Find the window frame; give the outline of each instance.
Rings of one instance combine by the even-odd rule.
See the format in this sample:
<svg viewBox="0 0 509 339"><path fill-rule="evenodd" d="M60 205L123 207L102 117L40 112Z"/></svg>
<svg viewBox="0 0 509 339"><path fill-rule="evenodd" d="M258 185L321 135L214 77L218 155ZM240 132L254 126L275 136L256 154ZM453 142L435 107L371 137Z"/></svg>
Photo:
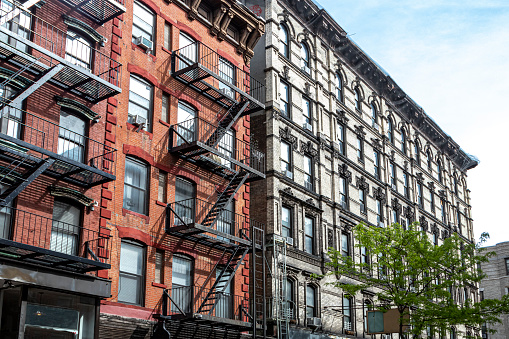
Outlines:
<svg viewBox="0 0 509 339"><path fill-rule="evenodd" d="M417 200L418 206L422 209L424 208L424 204L423 189L423 185L421 182L417 181L416 183L417 189Z"/></svg>
<svg viewBox="0 0 509 339"><path fill-rule="evenodd" d="M378 116L378 111L376 106L374 102L372 102L370 106L371 106L371 112L372 116L371 118L372 122L372 126L375 130L379 131Z"/></svg>
<svg viewBox="0 0 509 339"><path fill-rule="evenodd" d="M293 225L293 208L285 205L282 205L281 214L281 235L284 237L288 237L293 239L294 232ZM283 210L287 210L288 212L288 226L285 226L284 218L284 214ZM285 235L285 228L288 235Z"/></svg>
<svg viewBox="0 0 509 339"><path fill-rule="evenodd" d="M153 112L154 98L154 87L151 83L136 75L130 74L129 94L128 105L128 117L127 122L132 124L132 120L134 116L140 114L133 114L129 113L131 105L135 106L145 112L146 112L146 120L145 129L148 133L152 131ZM134 92L132 86L132 80L146 86L149 91L149 98L146 98L138 93ZM132 94L137 96L148 102L146 106L138 102L134 101Z"/></svg>
<svg viewBox="0 0 509 339"><path fill-rule="evenodd" d="M315 218L308 215L307 214L304 218L304 239L305 237L304 246L304 252L314 255L316 246L315 243L315 225L316 221ZM311 232L309 232L308 227L309 224L311 227ZM310 245L311 243L311 248L308 248L308 240ZM310 220L310 224L306 223Z"/></svg>
<svg viewBox="0 0 509 339"><path fill-rule="evenodd" d="M341 254L343 257L347 257L351 256L351 249L350 251L351 245L350 240L350 236L349 234L345 232L341 232L341 246L340 250Z"/></svg>
<svg viewBox="0 0 509 339"><path fill-rule="evenodd" d="M313 132L313 114L312 101L308 98L303 96L302 99L303 114L304 118L304 123L308 123L311 127L310 132Z"/></svg>
<svg viewBox="0 0 509 339"><path fill-rule="evenodd" d="M119 272L118 295L117 293L118 302L131 305L144 306L145 297L146 273L146 246L143 244L132 240L126 239L121 239L121 248L119 262ZM136 274L129 272L125 272L121 270L122 252L122 245L124 244L141 249L141 274ZM137 287L137 293L139 293L138 297L135 303L125 302L127 301L120 300L120 295L121 287L122 275L136 278L139 284Z"/></svg>
<svg viewBox="0 0 509 339"><path fill-rule="evenodd" d="M397 174L396 167L395 163L391 162L389 162L389 171L390 177L391 189L397 191Z"/></svg>
<svg viewBox="0 0 509 339"><path fill-rule="evenodd" d="M74 256L79 256L79 251L81 239L84 235L82 233L83 230L84 214L83 206L78 204L72 200L56 197L53 203L50 250ZM77 225L57 219L55 215L55 207L58 203L62 207L67 208L66 211L70 208L74 209L78 213L77 218ZM73 240L71 243L71 248L69 248L69 239ZM64 235L71 236L71 238L66 237ZM57 243L60 239L60 244Z"/></svg>
<svg viewBox="0 0 509 339"><path fill-rule="evenodd" d="M377 220L377 226L381 227L380 226L380 223L384 224L384 216L383 205L383 201L380 199L376 199L376 204L377 212L376 210Z"/></svg>
<svg viewBox="0 0 509 339"><path fill-rule="evenodd" d="M415 140L414 145L414 153L415 161L418 166L421 166L420 149L419 141Z"/></svg>
<svg viewBox="0 0 509 339"><path fill-rule="evenodd" d="M357 160L361 162L364 162L364 141L361 137L357 136Z"/></svg>
<svg viewBox="0 0 509 339"><path fill-rule="evenodd" d="M57 154L58 154L72 160L82 163L87 163L86 160L88 157L88 140L89 122L81 117L73 113L72 110L65 109L61 109L59 115L59 123L58 146ZM62 122L63 118L62 113L73 119L78 120L83 123L83 129L82 133L73 131L68 128L62 126L63 124ZM81 154L77 155L79 159L75 159L74 152L70 153L69 145L77 145L74 149L78 148L81 150ZM76 127L77 124L74 122L72 127ZM69 153L69 156L63 154Z"/></svg>
<svg viewBox="0 0 509 339"><path fill-rule="evenodd" d="M145 37L151 41L151 45L148 50L150 54L155 54L155 47L154 49L156 33L157 17L155 13L149 8L139 1L135 0L133 3L133 7L132 30L132 42L135 43L135 40L140 37L134 35L134 30L139 30L142 34L141 36ZM140 13L142 9L144 11L152 16L152 23L147 22L140 17L135 14ZM142 28L135 18L140 20L151 27L151 32L149 32L144 28ZM135 6L139 7L140 12L136 10Z"/></svg>
<svg viewBox="0 0 509 339"><path fill-rule="evenodd" d="M336 90L336 94L337 100L343 103L343 97L344 99L343 90L343 82L342 78L340 74L336 72L335 75L336 84L335 82Z"/></svg>
<svg viewBox="0 0 509 339"><path fill-rule="evenodd" d="M366 193L365 189L359 188L359 197L360 213L366 215L367 215L367 208L366 197Z"/></svg>
<svg viewBox="0 0 509 339"><path fill-rule="evenodd" d="M375 178L380 179L381 179L380 159L380 153L378 150L374 149L373 152L374 161L373 159L374 165L374 174Z"/></svg>
<svg viewBox="0 0 509 339"><path fill-rule="evenodd" d="M289 119L291 119L291 86L285 81L280 79L280 89L279 102L280 110L283 116ZM283 91L284 87L286 90ZM286 100L283 98L286 97ZM282 94L285 93L285 95Z"/></svg>
<svg viewBox="0 0 509 339"><path fill-rule="evenodd" d="M339 180L340 180L339 185L340 185L339 196L340 205L345 209L347 210L348 208L348 200L349 202L348 195L348 179L340 175Z"/></svg>
<svg viewBox="0 0 509 339"><path fill-rule="evenodd" d="M65 54L64 59L74 65L82 67L90 71L93 71L94 61L94 50L95 44L88 39L85 35L81 34L77 31L70 29L68 29L66 33ZM88 50L88 63L84 55L83 51L85 51ZM69 51L69 43L72 44ZM73 44L74 41L76 41L77 45ZM82 56L78 56L79 53Z"/></svg>
<svg viewBox="0 0 509 339"><path fill-rule="evenodd" d="M404 129L402 128L400 133L401 139L401 149L400 149L403 154L407 155L407 148L406 141L407 143L406 133Z"/></svg>
<svg viewBox="0 0 509 339"><path fill-rule="evenodd" d="M317 289L314 285L308 284L306 286L306 309L305 313L307 318L317 317L318 313L317 300ZM313 301L312 305L309 304L309 295L313 295Z"/></svg>
<svg viewBox="0 0 509 339"><path fill-rule="evenodd" d="M315 181L314 174L314 161L312 157L306 154L303 155L304 163L303 169L304 179L304 187L309 190L314 192L314 179ZM309 162L308 164L306 163ZM305 168L308 167L310 168Z"/></svg>
<svg viewBox="0 0 509 339"><path fill-rule="evenodd" d="M394 128L392 119L389 116L388 118L387 136L387 137L390 143L393 144L394 144Z"/></svg>
<svg viewBox="0 0 509 339"><path fill-rule="evenodd" d="M403 172L403 176L404 190L404 194L405 198L410 199L410 194L409 179L409 175L407 172Z"/></svg>
<svg viewBox="0 0 509 339"><path fill-rule="evenodd" d="M281 171L286 177L290 178L282 171L287 171L291 173L292 173L292 177L290 179L294 180L293 179L293 167L292 162L293 164L292 153L292 144L284 140L281 140L280 153L281 169ZM288 152L287 157L288 155L288 161L284 160L283 157L283 148L282 146L283 144L288 146ZM283 164L286 164L287 169L284 168Z"/></svg>
<svg viewBox="0 0 509 339"><path fill-rule="evenodd" d="M310 50L307 44L303 41L300 43L301 47L301 70L305 73L309 75L311 74L311 59Z"/></svg>
<svg viewBox="0 0 509 339"><path fill-rule="evenodd" d="M159 169L158 176L158 201L165 203L169 202L168 201L168 173L164 171ZM160 180L163 179L163 181Z"/></svg>
<svg viewBox="0 0 509 339"><path fill-rule="evenodd" d="M357 86L354 90L354 98L355 108L358 113L362 112L362 103L360 91L358 87Z"/></svg>
<svg viewBox="0 0 509 339"><path fill-rule="evenodd" d="M354 314L352 306L353 302L353 297L350 295L344 294L342 299L343 318L342 316L343 322L343 328L344 330L353 331L354 323ZM346 306L344 301L348 301L348 305ZM349 326L346 326L347 323L349 323Z"/></svg>
<svg viewBox="0 0 509 339"><path fill-rule="evenodd" d="M144 180L145 184L145 188L140 187L126 183L127 170L124 171L124 186L123 205L123 209L124 209L143 215L148 215L149 211L150 189L150 182L151 166L135 158L127 156L125 160L125 168L127 168L127 164L128 162L132 165L138 166L144 170L145 170L145 178ZM126 203L126 195L127 197L126 188L128 186L137 191L144 191L144 202L141 210L134 210L130 208Z"/></svg>
<svg viewBox="0 0 509 339"><path fill-rule="evenodd" d="M280 23L279 27L282 33L283 31L285 39L281 39L281 34L279 34L279 51L281 55L288 59L289 59L290 46L289 45L290 41L289 36L289 31L287 27L284 23Z"/></svg>
<svg viewBox="0 0 509 339"><path fill-rule="evenodd" d="M346 155L346 149L345 144L346 146L346 140L345 125L341 123L338 123L338 132L337 137L338 135L339 153L342 155Z"/></svg>

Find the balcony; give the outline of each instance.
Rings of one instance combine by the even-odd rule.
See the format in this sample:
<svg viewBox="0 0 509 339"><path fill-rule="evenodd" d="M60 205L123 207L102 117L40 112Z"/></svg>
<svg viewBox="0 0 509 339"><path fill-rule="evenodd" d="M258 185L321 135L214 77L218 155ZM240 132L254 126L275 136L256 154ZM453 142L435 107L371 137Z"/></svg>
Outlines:
<svg viewBox="0 0 509 339"><path fill-rule="evenodd" d="M203 167L220 175L229 175L242 169L252 174L251 177L265 178L265 154L253 148L252 144L237 138L233 133L229 133L220 127L209 122L201 118L194 118L172 126L169 131L170 135L169 151L198 164Z"/></svg>
<svg viewBox="0 0 509 339"><path fill-rule="evenodd" d="M0 211L0 258L41 266L65 270L76 273L83 273L110 268L109 259L109 254L111 250L111 243L108 236L102 236L100 232L69 224L15 208L3 207Z"/></svg>
<svg viewBox="0 0 509 339"><path fill-rule="evenodd" d="M25 72L33 74L37 79L36 84L47 80L43 77L53 69L58 72L48 80L52 83L91 102L96 103L109 97L120 93L121 64L87 44L82 40L70 35L31 13L19 7L13 7L7 10L0 8L0 18L1 22L8 21L5 25L0 26L0 60L5 61Z"/></svg>
<svg viewBox="0 0 509 339"><path fill-rule="evenodd" d="M224 107L228 108L238 102L249 102L248 106L242 114L246 115L258 110L265 108L265 86L260 82L251 77L249 73L232 64L209 47L200 42L195 42L172 53L172 76L201 94Z"/></svg>
<svg viewBox="0 0 509 339"><path fill-rule="evenodd" d="M237 214L225 209L218 211L218 214L211 218L211 213L214 209L214 204L197 198L193 198L168 204L166 211L166 232L173 235L220 249L233 249L240 245L248 246L252 246L253 234L256 241L254 245L261 250L262 242L263 224L257 222L250 219L249 216Z"/></svg>
<svg viewBox="0 0 509 339"><path fill-rule="evenodd" d="M43 172L49 176L73 183L83 187L91 187L110 181L115 180L114 169L116 150L100 142L62 127L55 123L28 112L9 106L3 106L0 110L0 161L3 167L0 171L0 178L10 175L14 180L23 178L17 175L20 171L34 168L51 159L53 163Z"/></svg>
<svg viewBox="0 0 509 339"><path fill-rule="evenodd" d="M185 321L196 321L204 324L215 325L232 328L242 331L253 329L252 302L243 296L226 293L222 294L215 302L210 301L207 297L209 290L201 286L181 286L165 290L163 294L162 313L159 317L163 319L167 319ZM261 304L256 307L261 310Z"/></svg>
<svg viewBox="0 0 509 339"><path fill-rule="evenodd" d="M97 23L101 25L106 22L121 14L126 12L124 0L61 0L62 2L80 12L93 20Z"/></svg>

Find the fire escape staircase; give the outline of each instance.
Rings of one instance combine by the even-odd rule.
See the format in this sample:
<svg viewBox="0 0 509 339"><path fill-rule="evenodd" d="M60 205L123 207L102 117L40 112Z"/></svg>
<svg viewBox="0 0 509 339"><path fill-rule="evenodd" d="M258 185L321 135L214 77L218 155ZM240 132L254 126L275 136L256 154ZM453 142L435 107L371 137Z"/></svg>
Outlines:
<svg viewBox="0 0 509 339"><path fill-rule="evenodd" d="M247 247L238 246L234 250L228 257L228 254L225 250L217 263L215 268L208 277L203 286L206 286L212 275L219 268L219 264L226 258L226 263L222 268L209 291L206 295L198 309L197 313L205 313L209 315L213 315L214 310L218 302L224 295L236 272L242 263L249 251Z"/></svg>

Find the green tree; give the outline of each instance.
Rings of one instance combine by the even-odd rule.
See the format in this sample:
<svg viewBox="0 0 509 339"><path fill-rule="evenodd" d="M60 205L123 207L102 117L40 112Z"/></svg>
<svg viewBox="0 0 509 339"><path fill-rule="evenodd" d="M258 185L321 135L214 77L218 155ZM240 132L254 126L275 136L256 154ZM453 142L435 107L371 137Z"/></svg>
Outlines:
<svg viewBox="0 0 509 339"><path fill-rule="evenodd" d="M425 232L419 230L417 221L407 229L396 223L385 228L371 227L359 223L354 229L353 233L357 248L366 253L369 260L360 260L352 256L343 256L340 251L329 249L331 261L327 264L331 270L328 274L347 278L335 280L334 285L353 295L362 289L375 288L377 297L380 302L378 309L386 309L397 308L399 312L399 332L401 337L405 325L410 325L409 334L418 335L430 329L437 334L456 325L468 325L479 328L485 323L491 324L500 322L499 315L509 312L509 299L506 295L500 300L475 300L469 291L473 291L485 275L480 271L480 263L487 262L493 253L484 253L480 246L490 236L484 233L479 244L466 241L456 234L444 239L441 245L434 245ZM348 277L353 278L358 282L346 283ZM462 302L455 301L459 295Z"/></svg>

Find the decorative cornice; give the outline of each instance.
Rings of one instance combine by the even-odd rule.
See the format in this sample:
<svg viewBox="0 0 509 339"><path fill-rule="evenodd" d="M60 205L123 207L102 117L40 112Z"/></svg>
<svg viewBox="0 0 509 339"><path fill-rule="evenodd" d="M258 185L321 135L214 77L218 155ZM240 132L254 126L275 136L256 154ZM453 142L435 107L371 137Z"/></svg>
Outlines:
<svg viewBox="0 0 509 339"><path fill-rule="evenodd" d="M299 147L298 146L298 142L297 137L295 137L292 133L292 129L288 126L287 126L283 128L280 128L279 132L280 138L288 142L295 148Z"/></svg>
<svg viewBox="0 0 509 339"><path fill-rule="evenodd" d="M78 202L79 203L85 206L89 207L94 205L94 199L90 198L78 191L69 188L52 185L48 187L49 191L52 196L68 198Z"/></svg>
<svg viewBox="0 0 509 339"><path fill-rule="evenodd" d="M376 200L380 200L383 203L387 202L386 201L386 195L383 188L379 187L373 187L373 196L374 196Z"/></svg>
<svg viewBox="0 0 509 339"><path fill-rule="evenodd" d="M97 31L87 24L75 18L69 16L64 13L62 16L64 23L85 35L90 39L98 43L103 47L106 40L107 39L97 32Z"/></svg>
<svg viewBox="0 0 509 339"><path fill-rule="evenodd" d="M365 190L369 190L369 185L366 181L365 177L363 176L359 177L356 177L356 184L359 189Z"/></svg>
<svg viewBox="0 0 509 339"><path fill-rule="evenodd" d="M338 166L338 169L339 175L347 180L347 182L351 183L352 181L352 175L351 171L348 170L348 165L344 163Z"/></svg>
<svg viewBox="0 0 509 339"><path fill-rule="evenodd" d="M90 120L94 120L95 121L100 119L101 117L95 112L86 106L75 100L59 96L55 96L54 98L57 104L62 107L73 110L86 118Z"/></svg>
<svg viewBox="0 0 509 339"><path fill-rule="evenodd" d="M400 204L398 199L397 198L393 198L392 201L392 209L398 213L398 214L401 213L402 207L402 205Z"/></svg>
<svg viewBox="0 0 509 339"><path fill-rule="evenodd" d="M317 150L313 148L313 143L310 141L305 142L301 140L300 144L301 148L301 153L307 154L314 158L318 155L318 151Z"/></svg>
<svg viewBox="0 0 509 339"><path fill-rule="evenodd" d="M8 83L11 83L18 87L23 88L28 86L32 84L32 81L20 75L18 75L15 77L12 76L16 73L14 71L4 68L0 67L0 79L6 79L4 80L10 79Z"/></svg>

